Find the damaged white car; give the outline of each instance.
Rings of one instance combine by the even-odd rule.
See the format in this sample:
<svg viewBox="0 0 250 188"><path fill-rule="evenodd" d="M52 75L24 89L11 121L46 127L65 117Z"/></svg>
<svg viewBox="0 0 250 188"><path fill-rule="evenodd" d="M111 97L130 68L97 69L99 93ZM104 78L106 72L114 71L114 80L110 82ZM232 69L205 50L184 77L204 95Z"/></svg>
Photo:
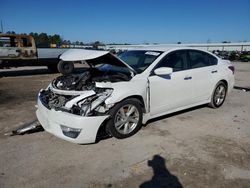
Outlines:
<svg viewBox="0 0 250 188"><path fill-rule="evenodd" d="M67 62L71 62L80 61L89 65L87 69L80 74L63 75L53 80L47 89L40 91L38 98L38 108L36 112L37 117L44 129L56 136L69 141L80 144L87 143L95 143L98 131L102 128L110 135L120 139L128 137L133 135L150 119L170 113L203 104L208 104L214 108L220 107L223 103L228 92L233 88L234 80L234 66L228 61L222 60L208 52L190 48L170 48L168 49L144 49L127 51L117 57L105 51L100 51L77 49L70 49L60 56L61 60Z"/></svg>

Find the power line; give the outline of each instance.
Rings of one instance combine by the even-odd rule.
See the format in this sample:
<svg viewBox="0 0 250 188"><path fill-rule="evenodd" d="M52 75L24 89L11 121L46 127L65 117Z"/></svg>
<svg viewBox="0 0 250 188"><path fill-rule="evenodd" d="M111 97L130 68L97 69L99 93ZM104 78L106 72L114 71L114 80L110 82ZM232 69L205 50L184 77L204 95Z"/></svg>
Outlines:
<svg viewBox="0 0 250 188"><path fill-rule="evenodd" d="M1 32L3 33L4 32L3 28L3 24L1 19Z"/></svg>

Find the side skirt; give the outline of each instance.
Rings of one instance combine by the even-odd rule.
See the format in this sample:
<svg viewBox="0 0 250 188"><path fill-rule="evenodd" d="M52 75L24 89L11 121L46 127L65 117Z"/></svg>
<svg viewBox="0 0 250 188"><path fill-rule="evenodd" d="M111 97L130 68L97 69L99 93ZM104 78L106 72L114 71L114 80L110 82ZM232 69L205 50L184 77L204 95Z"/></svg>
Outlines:
<svg viewBox="0 0 250 188"><path fill-rule="evenodd" d="M143 124L146 124L148 120L158 117L166 115L172 113L183 110L197 106L204 104L206 104L210 102L210 100L206 100L204 101L190 105L182 107L181 107L171 110L158 114L157 114L153 116L150 115L150 112L148 113L143 114Z"/></svg>

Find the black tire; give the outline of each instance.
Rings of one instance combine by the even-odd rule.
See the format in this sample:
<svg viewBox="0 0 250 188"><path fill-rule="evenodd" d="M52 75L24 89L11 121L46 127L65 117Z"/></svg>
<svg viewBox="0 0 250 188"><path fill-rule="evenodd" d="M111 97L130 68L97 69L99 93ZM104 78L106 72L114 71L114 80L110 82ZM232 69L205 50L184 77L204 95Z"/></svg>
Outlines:
<svg viewBox="0 0 250 188"><path fill-rule="evenodd" d="M48 65L47 67L49 71L53 73L57 73L58 71L57 64L52 64L54 65Z"/></svg>
<svg viewBox="0 0 250 188"><path fill-rule="evenodd" d="M226 84L222 81L221 81L217 83L213 92L211 99L211 101L208 105L209 107L214 108L218 108L223 105L224 102L226 98L227 92L227 88ZM224 88L224 92L220 94L218 92L218 91L221 87ZM221 99L219 100L222 100L218 103L217 101L218 97L218 95L221 95Z"/></svg>
<svg viewBox="0 0 250 188"><path fill-rule="evenodd" d="M123 139L129 137L133 135L139 131L142 125L142 107L140 101L134 98L131 98L124 100L114 106L109 112L110 118L107 123L106 126L106 131L109 135L119 139ZM118 114L120 109L129 105L132 106L133 106L138 110L135 112L138 112L138 121L135 127L128 133L122 133L118 131L115 125L115 121L117 120ZM131 126L133 127L133 122Z"/></svg>
<svg viewBox="0 0 250 188"><path fill-rule="evenodd" d="M62 60L58 63L57 67L60 73L65 74L65 75L70 74L72 73L74 69L74 65L73 62L69 61L62 61Z"/></svg>

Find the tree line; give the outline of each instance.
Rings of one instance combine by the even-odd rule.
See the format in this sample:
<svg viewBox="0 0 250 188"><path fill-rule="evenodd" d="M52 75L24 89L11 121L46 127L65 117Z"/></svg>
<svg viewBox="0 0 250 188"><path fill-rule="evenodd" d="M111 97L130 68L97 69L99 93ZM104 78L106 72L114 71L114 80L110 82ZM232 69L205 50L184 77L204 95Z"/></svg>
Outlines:
<svg viewBox="0 0 250 188"><path fill-rule="evenodd" d="M71 42L73 41L63 39L59 34L49 35L48 34L43 32L41 33L32 32L27 35L31 35L34 39L36 43L36 46L40 48L49 48L51 45L52 44L56 45L56 47L60 47L63 45L86 45L91 46L94 48L98 48L98 46L100 46L105 45L99 41L97 41L90 43L85 43L85 44L81 41L77 41ZM17 34L13 31L8 31L7 34ZM19 33L22 34L27 34L25 33Z"/></svg>

